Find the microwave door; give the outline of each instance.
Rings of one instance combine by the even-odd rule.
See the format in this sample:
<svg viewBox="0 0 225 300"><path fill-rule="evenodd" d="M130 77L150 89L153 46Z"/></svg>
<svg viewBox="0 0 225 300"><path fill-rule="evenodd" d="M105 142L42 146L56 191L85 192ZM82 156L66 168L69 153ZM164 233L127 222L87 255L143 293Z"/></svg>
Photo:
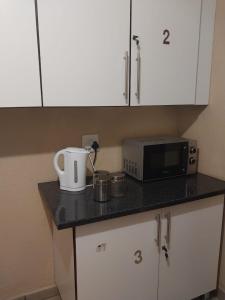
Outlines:
<svg viewBox="0 0 225 300"><path fill-rule="evenodd" d="M161 179L169 177L180 176L186 174L187 170L188 145L185 141L181 143L177 143L154 145L149 145L144 147L144 163L143 177L144 181L149 180Z"/></svg>

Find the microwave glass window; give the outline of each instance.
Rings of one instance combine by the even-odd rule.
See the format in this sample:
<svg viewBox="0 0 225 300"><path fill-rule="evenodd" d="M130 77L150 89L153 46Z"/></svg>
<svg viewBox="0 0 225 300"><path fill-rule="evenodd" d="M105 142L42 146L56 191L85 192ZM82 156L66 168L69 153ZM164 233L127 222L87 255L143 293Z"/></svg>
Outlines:
<svg viewBox="0 0 225 300"><path fill-rule="evenodd" d="M187 163L188 145L185 141L181 143L176 143L157 145L150 145L144 147L144 161L143 176L144 180L158 179L163 178L185 174L187 167Z"/></svg>
<svg viewBox="0 0 225 300"><path fill-rule="evenodd" d="M162 164L163 158L161 154L162 153L155 153L157 152L152 153L152 156L148 158L150 159L146 160L149 162L147 163L149 167L153 168L151 169L156 169Z"/></svg>
<svg viewBox="0 0 225 300"><path fill-rule="evenodd" d="M166 151L165 154L164 161L164 165L166 168L169 167L178 165L180 162L180 153L177 151Z"/></svg>

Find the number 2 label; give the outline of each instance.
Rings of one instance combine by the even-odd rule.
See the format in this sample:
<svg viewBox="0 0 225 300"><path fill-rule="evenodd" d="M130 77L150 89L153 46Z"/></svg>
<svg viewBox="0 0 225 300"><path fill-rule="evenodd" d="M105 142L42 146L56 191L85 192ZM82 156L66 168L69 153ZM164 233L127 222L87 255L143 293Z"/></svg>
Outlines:
<svg viewBox="0 0 225 300"><path fill-rule="evenodd" d="M170 45L169 36L170 38L170 31L167 29L166 28L163 32L164 37L165 37L163 41L163 44L168 45Z"/></svg>

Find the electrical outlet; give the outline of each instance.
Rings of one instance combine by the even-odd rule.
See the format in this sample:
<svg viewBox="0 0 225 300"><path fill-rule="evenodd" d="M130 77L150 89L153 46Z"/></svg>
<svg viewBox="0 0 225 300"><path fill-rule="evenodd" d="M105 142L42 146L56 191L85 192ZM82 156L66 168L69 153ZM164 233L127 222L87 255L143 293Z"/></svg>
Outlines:
<svg viewBox="0 0 225 300"><path fill-rule="evenodd" d="M82 136L82 146L83 148L90 147L92 146L93 142L95 142L96 141L99 145L99 138L98 134L92 134L90 135L86 135Z"/></svg>

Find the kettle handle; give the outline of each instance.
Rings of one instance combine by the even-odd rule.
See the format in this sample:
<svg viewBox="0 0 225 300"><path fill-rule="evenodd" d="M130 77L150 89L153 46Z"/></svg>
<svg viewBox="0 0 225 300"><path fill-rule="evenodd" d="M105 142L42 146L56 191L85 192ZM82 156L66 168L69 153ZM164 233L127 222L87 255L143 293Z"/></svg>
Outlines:
<svg viewBox="0 0 225 300"><path fill-rule="evenodd" d="M62 176L64 173L64 171L60 169L58 162L60 154L61 155L65 155L65 149L58 151L55 155L53 161L54 167L58 175L58 176Z"/></svg>

